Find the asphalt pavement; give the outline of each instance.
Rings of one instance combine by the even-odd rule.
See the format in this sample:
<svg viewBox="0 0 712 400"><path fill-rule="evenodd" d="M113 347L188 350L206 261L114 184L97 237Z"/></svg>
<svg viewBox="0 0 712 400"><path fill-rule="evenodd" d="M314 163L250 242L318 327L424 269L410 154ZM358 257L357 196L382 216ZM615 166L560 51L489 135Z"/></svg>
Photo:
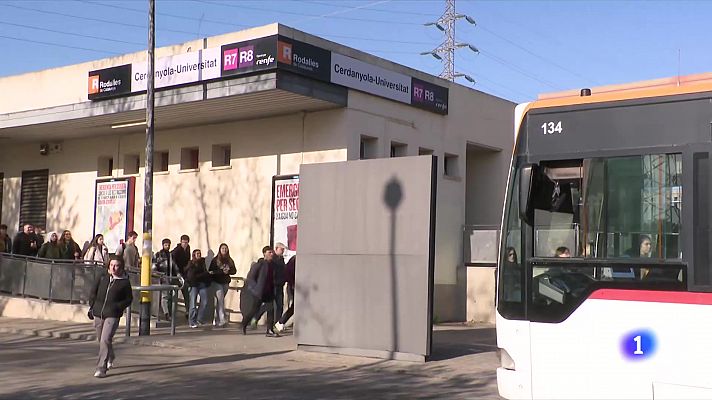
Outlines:
<svg viewBox="0 0 712 400"><path fill-rule="evenodd" d="M291 334L277 338L265 337L262 329L249 331L247 337L238 333L237 325L224 329L191 329L180 326L175 336L169 336L166 328L155 329L150 337L125 337L121 327L116 336L116 366L105 379L93 378L98 346L93 337L91 325L22 319L0 318L0 399L140 399L147 398L200 399L204 398L229 399L389 399L401 398L498 399L495 372L498 362L495 352L495 334L492 326L477 326L449 325L436 327L433 336L433 355L428 363L415 363L296 351L296 343Z"/></svg>

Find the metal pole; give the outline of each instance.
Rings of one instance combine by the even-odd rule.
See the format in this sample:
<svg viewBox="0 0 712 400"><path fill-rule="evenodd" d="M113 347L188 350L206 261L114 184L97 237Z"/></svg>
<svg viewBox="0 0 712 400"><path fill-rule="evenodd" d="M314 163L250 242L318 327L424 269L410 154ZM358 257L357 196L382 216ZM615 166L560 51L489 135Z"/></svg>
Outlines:
<svg viewBox="0 0 712 400"><path fill-rule="evenodd" d="M173 311L171 315L171 335L174 336L175 334L175 323L176 315L177 301L177 297L178 289L173 288L171 291L173 298Z"/></svg>
<svg viewBox="0 0 712 400"><path fill-rule="evenodd" d="M152 243L152 214L153 192L153 159L154 137L154 61L155 39L155 23L154 19L155 9L155 0L149 0L148 56L146 118L146 152L144 198L143 227L143 242L141 272L141 286L150 286L150 270ZM148 291L141 292L140 309L139 335L150 335L151 296Z"/></svg>

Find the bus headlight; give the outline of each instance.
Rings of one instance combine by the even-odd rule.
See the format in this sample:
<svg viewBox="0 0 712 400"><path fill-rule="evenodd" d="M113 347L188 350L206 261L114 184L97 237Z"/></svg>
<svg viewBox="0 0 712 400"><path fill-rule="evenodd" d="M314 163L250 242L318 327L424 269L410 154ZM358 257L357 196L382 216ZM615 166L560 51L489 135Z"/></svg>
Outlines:
<svg viewBox="0 0 712 400"><path fill-rule="evenodd" d="M508 370L515 370L515 362L507 352L505 349L499 348L498 347L498 351L501 367Z"/></svg>

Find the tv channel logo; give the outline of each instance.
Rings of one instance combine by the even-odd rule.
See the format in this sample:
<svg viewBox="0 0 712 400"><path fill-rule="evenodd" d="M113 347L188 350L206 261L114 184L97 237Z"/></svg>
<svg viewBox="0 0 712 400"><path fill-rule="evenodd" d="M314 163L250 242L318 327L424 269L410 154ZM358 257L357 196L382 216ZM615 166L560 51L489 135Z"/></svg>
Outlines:
<svg viewBox="0 0 712 400"><path fill-rule="evenodd" d="M278 61L285 64L292 65L292 45L278 40Z"/></svg>
<svg viewBox="0 0 712 400"><path fill-rule="evenodd" d="M254 46L250 45L244 47L231 49L223 51L223 71L235 70L241 68L250 67L254 65Z"/></svg>

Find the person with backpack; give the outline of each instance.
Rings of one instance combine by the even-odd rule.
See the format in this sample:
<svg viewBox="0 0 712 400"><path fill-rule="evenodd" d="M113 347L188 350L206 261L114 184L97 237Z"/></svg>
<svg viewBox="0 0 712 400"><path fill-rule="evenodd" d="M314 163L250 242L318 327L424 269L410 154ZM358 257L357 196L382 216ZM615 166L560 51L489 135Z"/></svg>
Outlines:
<svg viewBox="0 0 712 400"><path fill-rule="evenodd" d="M139 251L135 243L137 239L138 235L136 231L130 231L127 236L127 240L123 243L117 248L116 255L121 256L124 262L125 267L126 271L139 270L141 262Z"/></svg>
<svg viewBox="0 0 712 400"><path fill-rule="evenodd" d="M104 238L102 234L97 234L92 240L89 246L83 256L84 261L93 261L102 264L106 266L109 261L109 255L108 248L104 244Z"/></svg>

